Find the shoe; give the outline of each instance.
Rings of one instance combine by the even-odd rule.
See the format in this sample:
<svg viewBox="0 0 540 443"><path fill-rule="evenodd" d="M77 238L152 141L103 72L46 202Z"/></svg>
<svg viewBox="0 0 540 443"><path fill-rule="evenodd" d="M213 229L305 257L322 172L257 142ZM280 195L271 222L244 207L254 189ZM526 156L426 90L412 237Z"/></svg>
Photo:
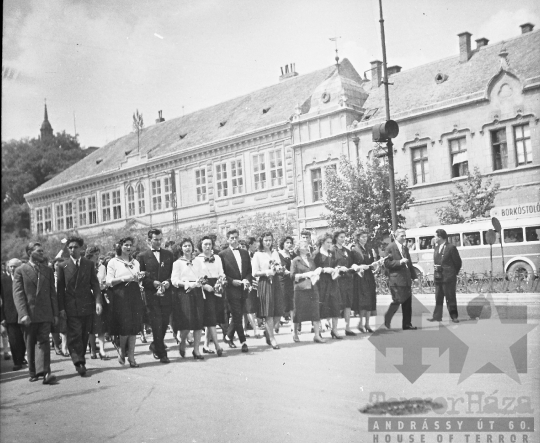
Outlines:
<svg viewBox="0 0 540 443"><path fill-rule="evenodd" d="M146 344L147 342L147 340L145 336L141 336L141 343Z"/></svg>
<svg viewBox="0 0 540 443"><path fill-rule="evenodd" d="M89 357L92 359L97 359L98 358L96 354L92 355Z"/></svg>
<svg viewBox="0 0 540 443"><path fill-rule="evenodd" d="M22 369L22 365L14 365L13 367L13 371L17 371Z"/></svg>
<svg viewBox="0 0 540 443"><path fill-rule="evenodd" d="M4 360L9 361L7 360L11 360L11 356L9 354L5 354L4 356Z"/></svg>
<svg viewBox="0 0 540 443"><path fill-rule="evenodd" d="M345 330L345 335L348 336L356 336L356 333L355 333L351 331Z"/></svg>
<svg viewBox="0 0 540 443"><path fill-rule="evenodd" d="M412 325L408 325L404 327L403 326L403 330L417 330L418 328L414 326L411 324Z"/></svg>
<svg viewBox="0 0 540 443"><path fill-rule="evenodd" d="M66 351L66 352L63 353L63 356L66 357L70 357L70 353Z"/></svg>
<svg viewBox="0 0 540 443"><path fill-rule="evenodd" d="M153 354L154 359L159 360L160 358L155 352L155 344L152 342L149 347L149 349Z"/></svg>
<svg viewBox="0 0 540 443"><path fill-rule="evenodd" d="M182 350L182 343L180 343L179 348L179 353L182 358L185 358L185 344Z"/></svg>
<svg viewBox="0 0 540 443"><path fill-rule="evenodd" d="M160 361L162 363L170 363L170 361L167 356L165 356L161 358Z"/></svg>
<svg viewBox="0 0 540 443"><path fill-rule="evenodd" d="M314 337L313 340L314 342L319 343L326 343L326 340L323 339L318 337Z"/></svg>
<svg viewBox="0 0 540 443"><path fill-rule="evenodd" d="M35 382L39 380L39 376L31 376L29 379L30 382Z"/></svg>
<svg viewBox="0 0 540 443"><path fill-rule="evenodd" d="M293 342L300 342L300 340L298 336L293 336Z"/></svg>
<svg viewBox="0 0 540 443"><path fill-rule="evenodd" d="M260 339L263 337L261 335L257 333L256 335L255 333L255 337L256 339Z"/></svg>
<svg viewBox="0 0 540 443"><path fill-rule="evenodd" d="M279 333L279 328L280 330L279 325L275 327L274 330L275 333Z"/></svg>
<svg viewBox="0 0 540 443"><path fill-rule="evenodd" d="M367 332L371 333L375 332L369 327L367 327L365 328Z"/></svg>
<svg viewBox="0 0 540 443"><path fill-rule="evenodd" d="M82 378L86 373L86 369L85 365L81 364L77 366L76 365L76 370Z"/></svg>
<svg viewBox="0 0 540 443"><path fill-rule="evenodd" d="M272 345L272 347L275 351L276 350L280 349L280 346L276 344L277 345Z"/></svg>
<svg viewBox="0 0 540 443"><path fill-rule="evenodd" d="M26 359L23 359L22 364L23 365L28 365L28 363Z"/></svg>
<svg viewBox="0 0 540 443"><path fill-rule="evenodd" d="M205 347L203 347L203 353L210 354L215 354L215 351L207 348Z"/></svg>
<svg viewBox="0 0 540 443"><path fill-rule="evenodd" d="M56 376L50 373L49 373L45 375L42 383L45 385L50 385L54 384L56 380Z"/></svg>
<svg viewBox="0 0 540 443"><path fill-rule="evenodd" d="M135 362L136 361L131 362L130 360L129 364L131 368L138 368L141 366Z"/></svg>
<svg viewBox="0 0 540 443"><path fill-rule="evenodd" d="M428 318L427 321L432 322L441 322L442 320L443 319Z"/></svg>
<svg viewBox="0 0 540 443"><path fill-rule="evenodd" d="M244 343L241 348L241 352L245 353L249 352L249 351L248 347L246 343Z"/></svg>
<svg viewBox="0 0 540 443"><path fill-rule="evenodd" d="M266 341L266 343L270 346L272 346L271 342L268 335L267 331L265 329L264 334Z"/></svg>
<svg viewBox="0 0 540 443"><path fill-rule="evenodd" d="M365 333L366 331L366 330L363 326L359 325L358 325L357 329L362 333Z"/></svg>
<svg viewBox="0 0 540 443"><path fill-rule="evenodd" d="M230 340L226 341L230 348L236 348L238 347L234 344L233 339L228 339Z"/></svg>
<svg viewBox="0 0 540 443"><path fill-rule="evenodd" d="M125 357L123 355L119 354L118 356L118 360L119 364L124 365L125 365L126 361L125 363Z"/></svg>
<svg viewBox="0 0 540 443"><path fill-rule="evenodd" d="M55 354L61 356L63 356L63 352L60 349L55 347L54 350L55 350Z"/></svg>
<svg viewBox="0 0 540 443"><path fill-rule="evenodd" d="M110 360L110 356L108 354L102 355L100 352L98 355L101 361L102 360Z"/></svg>
<svg viewBox="0 0 540 443"><path fill-rule="evenodd" d="M221 348L217 350L217 356L220 357L223 355L223 349Z"/></svg>
<svg viewBox="0 0 540 443"><path fill-rule="evenodd" d="M454 323L459 323L459 320L457 318L453 318L451 321Z"/></svg>
<svg viewBox="0 0 540 443"><path fill-rule="evenodd" d="M385 319L384 324L384 325L389 331L391 328L390 322L387 322Z"/></svg>
<svg viewBox="0 0 540 443"><path fill-rule="evenodd" d="M188 339L187 341L188 345L192 346L194 342L194 340L190 340Z"/></svg>
<svg viewBox="0 0 540 443"><path fill-rule="evenodd" d="M194 359L197 360L204 360L204 356L203 356L199 354L195 354L194 350L192 353ZM204 349L203 347L203 351L204 353ZM213 350L212 353L214 353Z"/></svg>
<svg viewBox="0 0 540 443"><path fill-rule="evenodd" d="M331 330L331 335L332 339L343 339L343 337L336 334L332 331Z"/></svg>

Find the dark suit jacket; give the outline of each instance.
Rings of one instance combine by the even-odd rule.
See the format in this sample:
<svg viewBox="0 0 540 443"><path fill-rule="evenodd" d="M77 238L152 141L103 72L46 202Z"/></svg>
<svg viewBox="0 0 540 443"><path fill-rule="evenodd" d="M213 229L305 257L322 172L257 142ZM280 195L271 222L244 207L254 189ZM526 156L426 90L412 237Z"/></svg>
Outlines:
<svg viewBox="0 0 540 443"><path fill-rule="evenodd" d="M45 322L53 323L53 317L58 317L57 292L56 294L54 273L52 269L42 264L39 265L40 272L39 277L31 264L27 263L22 265L15 270L13 285L13 295L14 301L18 314L19 323L24 316L29 316L32 323Z"/></svg>
<svg viewBox="0 0 540 443"><path fill-rule="evenodd" d="M18 314L15 305L13 295L13 283L12 279L10 275L2 274L1 279L1 288L0 297L2 298L1 319L2 321L6 320L6 323L18 323Z"/></svg>
<svg viewBox="0 0 540 443"><path fill-rule="evenodd" d="M140 270L148 273L143 279L143 284L145 291L148 305L170 305L172 298L172 290L171 277L174 260L173 253L166 249L160 248L160 261L159 264L154 254L151 250L146 251L138 255L137 259L140 265ZM154 286L154 281L162 282L169 281L169 287L165 292L163 296L156 296L157 289Z"/></svg>
<svg viewBox="0 0 540 443"><path fill-rule="evenodd" d="M242 272L240 272L237 261L231 248L226 248L219 253L219 257L221 258L224 272L228 283L226 290L227 297L232 298L240 298L244 296L244 286L232 286L232 280L241 280L246 279L251 282L252 280L252 270L250 256L247 250L239 249L241 258L242 268Z"/></svg>
<svg viewBox="0 0 540 443"><path fill-rule="evenodd" d="M386 257L384 263L389 272L389 286L412 286L412 280L417 278L416 271L412 264L410 255L407 247L403 246L404 252L404 257L401 254L395 241L388 245L385 251ZM400 261L403 257L409 260L407 264L401 264Z"/></svg>
<svg viewBox="0 0 540 443"><path fill-rule="evenodd" d="M95 263L81 256L78 272L76 265L70 257L63 263L57 267L57 282L58 306L60 311L64 310L69 317L90 315L94 313L96 303L102 303L102 299L100 286L95 269Z"/></svg>
<svg viewBox="0 0 540 443"><path fill-rule="evenodd" d="M442 256L439 252L439 246L436 247L434 251L434 265L442 265L443 274L443 278L442 282L446 282L455 281L460 270L462 266L462 261L456 246L450 243L446 242L444 246L443 252Z"/></svg>

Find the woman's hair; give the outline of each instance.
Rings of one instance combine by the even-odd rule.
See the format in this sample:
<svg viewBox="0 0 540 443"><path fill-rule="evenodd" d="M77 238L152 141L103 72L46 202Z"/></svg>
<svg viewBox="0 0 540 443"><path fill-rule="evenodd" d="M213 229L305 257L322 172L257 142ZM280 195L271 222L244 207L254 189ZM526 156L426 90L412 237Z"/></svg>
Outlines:
<svg viewBox="0 0 540 443"><path fill-rule="evenodd" d="M337 239L341 234L345 234L347 233L343 230L338 230L333 233L333 244L335 244L337 243Z"/></svg>
<svg viewBox="0 0 540 443"><path fill-rule="evenodd" d="M283 250L284 249L284 245L287 240L290 240L293 246L294 244L294 240L292 236L284 236L279 242L279 249Z"/></svg>
<svg viewBox="0 0 540 443"><path fill-rule="evenodd" d="M215 245L215 240L212 235L204 235L199 241L198 245L198 249L202 252L202 244L204 240L211 240L212 244L212 251Z"/></svg>
<svg viewBox="0 0 540 443"><path fill-rule="evenodd" d="M322 235L318 238L317 245L320 249L323 244L324 244L327 239L331 239L333 243L333 238L332 234L328 233L326 233Z"/></svg>
<svg viewBox="0 0 540 443"><path fill-rule="evenodd" d="M355 233L355 237L358 238L362 235L364 235L364 234L369 236L369 231L367 229L363 228L361 228Z"/></svg>
<svg viewBox="0 0 540 443"><path fill-rule="evenodd" d="M182 238L181 242L176 243L172 246L172 250L175 260L183 256L184 254L182 249L184 244L187 243L191 244L192 249L192 253L194 253L195 249L193 241L189 238Z"/></svg>
<svg viewBox="0 0 540 443"><path fill-rule="evenodd" d="M257 241L256 237L250 236L247 239L247 245L250 246L255 243L257 242Z"/></svg>
<svg viewBox="0 0 540 443"><path fill-rule="evenodd" d="M270 232L266 232L262 233L259 239L259 249L260 251L264 251L265 250L264 246L263 241L265 237L271 237L272 239L272 245L274 239L273 234Z"/></svg>
<svg viewBox="0 0 540 443"><path fill-rule="evenodd" d="M97 246L90 246L86 249L85 254L85 258L89 259L96 255L100 253L100 248Z"/></svg>
<svg viewBox="0 0 540 443"><path fill-rule="evenodd" d="M308 250L308 254L309 252L310 243L306 240L300 240L296 246L294 250L297 255L300 255L300 249L303 247Z"/></svg>
<svg viewBox="0 0 540 443"><path fill-rule="evenodd" d="M122 247L127 241L131 241L133 245L134 239L131 237L125 237L120 239L119 239L116 245L115 246L115 251L117 256L120 256L122 253Z"/></svg>

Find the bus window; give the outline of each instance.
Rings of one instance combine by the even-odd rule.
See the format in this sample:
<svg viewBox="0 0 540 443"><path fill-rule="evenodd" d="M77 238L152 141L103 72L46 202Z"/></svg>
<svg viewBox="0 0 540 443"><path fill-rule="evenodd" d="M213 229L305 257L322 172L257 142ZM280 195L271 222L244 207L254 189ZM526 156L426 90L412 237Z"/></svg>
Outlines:
<svg viewBox="0 0 540 443"><path fill-rule="evenodd" d="M449 234L448 237L448 242L456 246L457 247L461 246L461 243L460 234Z"/></svg>
<svg viewBox="0 0 540 443"><path fill-rule="evenodd" d="M540 226L534 226L530 227L526 227L526 241L538 241L540 237L539 235L540 233Z"/></svg>
<svg viewBox="0 0 540 443"><path fill-rule="evenodd" d="M406 244L409 250L412 251L416 249L416 245L415 240L414 238L407 238L406 240Z"/></svg>
<svg viewBox="0 0 540 443"><path fill-rule="evenodd" d="M523 229L521 228L515 228L511 229L505 229L503 230L504 234L504 242L507 243L519 243L523 242Z"/></svg>
<svg viewBox="0 0 540 443"><path fill-rule="evenodd" d="M421 237L419 238L420 242L420 249L423 250L429 249L433 249L432 241L434 238L434 236L424 236L426 237Z"/></svg>
<svg viewBox="0 0 540 443"><path fill-rule="evenodd" d="M489 244L486 239L486 235L488 231L483 231L482 234L483 239L483 243L484 245L488 245ZM500 242L500 233L495 231L496 237L495 243L493 244L499 244Z"/></svg>
<svg viewBox="0 0 540 443"><path fill-rule="evenodd" d="M480 245L480 232L467 232L463 234L463 246L475 246Z"/></svg>

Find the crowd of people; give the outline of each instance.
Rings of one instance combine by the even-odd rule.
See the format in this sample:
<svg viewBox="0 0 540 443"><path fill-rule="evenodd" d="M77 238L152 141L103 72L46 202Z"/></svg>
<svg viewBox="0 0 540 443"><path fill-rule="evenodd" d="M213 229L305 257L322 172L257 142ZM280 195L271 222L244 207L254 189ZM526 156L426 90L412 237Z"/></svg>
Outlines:
<svg viewBox="0 0 540 443"><path fill-rule="evenodd" d="M376 313L376 287L374 274L383 263L388 272L392 301L383 321L389 329L392 317L401 304L403 311L403 329L417 329L411 323L411 281L416 278L405 241L405 230L398 230L381 260L368 245L369 232L363 230L356 233L354 241L349 243L345 231L323 234L314 245L309 231L302 231L298 244L290 235L277 241L270 231L257 238L239 239L239 231L232 229L226 233L227 244L217 247L214 235L204 235L197 245L188 237L162 247L163 237L159 228L148 231L149 250L136 252L133 237L118 239L114 250L102 256L98 247L85 245L80 237L68 237L66 244L69 258L56 260L49 267L41 243L30 243L27 247L28 262L14 258L8 262L8 273L2 275L2 324L7 330L15 371L27 364L31 383L43 378L43 384L53 384L55 379L50 368L50 335L56 353L70 358L80 376L86 375L86 355L89 348L91 359L111 359L105 348L109 342L115 348L118 364L138 368L135 352L137 335L146 343L145 331L151 328L153 342L148 346L155 359L165 364L170 362L164 335L171 329L177 342L180 357L185 358L187 345L193 346L191 356L197 360L205 358L203 354L223 355L222 343L236 349L235 336L243 353L249 352L245 330L252 330L255 338L262 329L267 345L276 350L280 348L276 335L285 318L292 321L292 341L299 342L303 322L310 322L314 343L325 343L324 333L329 329L331 339L343 339L337 328L339 318L345 318L345 336L374 332L369 321ZM434 320L441 321L444 295L441 288ZM350 323L354 311L360 318L353 331ZM449 308L452 319L458 315L453 304ZM444 247L435 252L442 261ZM223 334L222 340L218 334L218 326Z"/></svg>

